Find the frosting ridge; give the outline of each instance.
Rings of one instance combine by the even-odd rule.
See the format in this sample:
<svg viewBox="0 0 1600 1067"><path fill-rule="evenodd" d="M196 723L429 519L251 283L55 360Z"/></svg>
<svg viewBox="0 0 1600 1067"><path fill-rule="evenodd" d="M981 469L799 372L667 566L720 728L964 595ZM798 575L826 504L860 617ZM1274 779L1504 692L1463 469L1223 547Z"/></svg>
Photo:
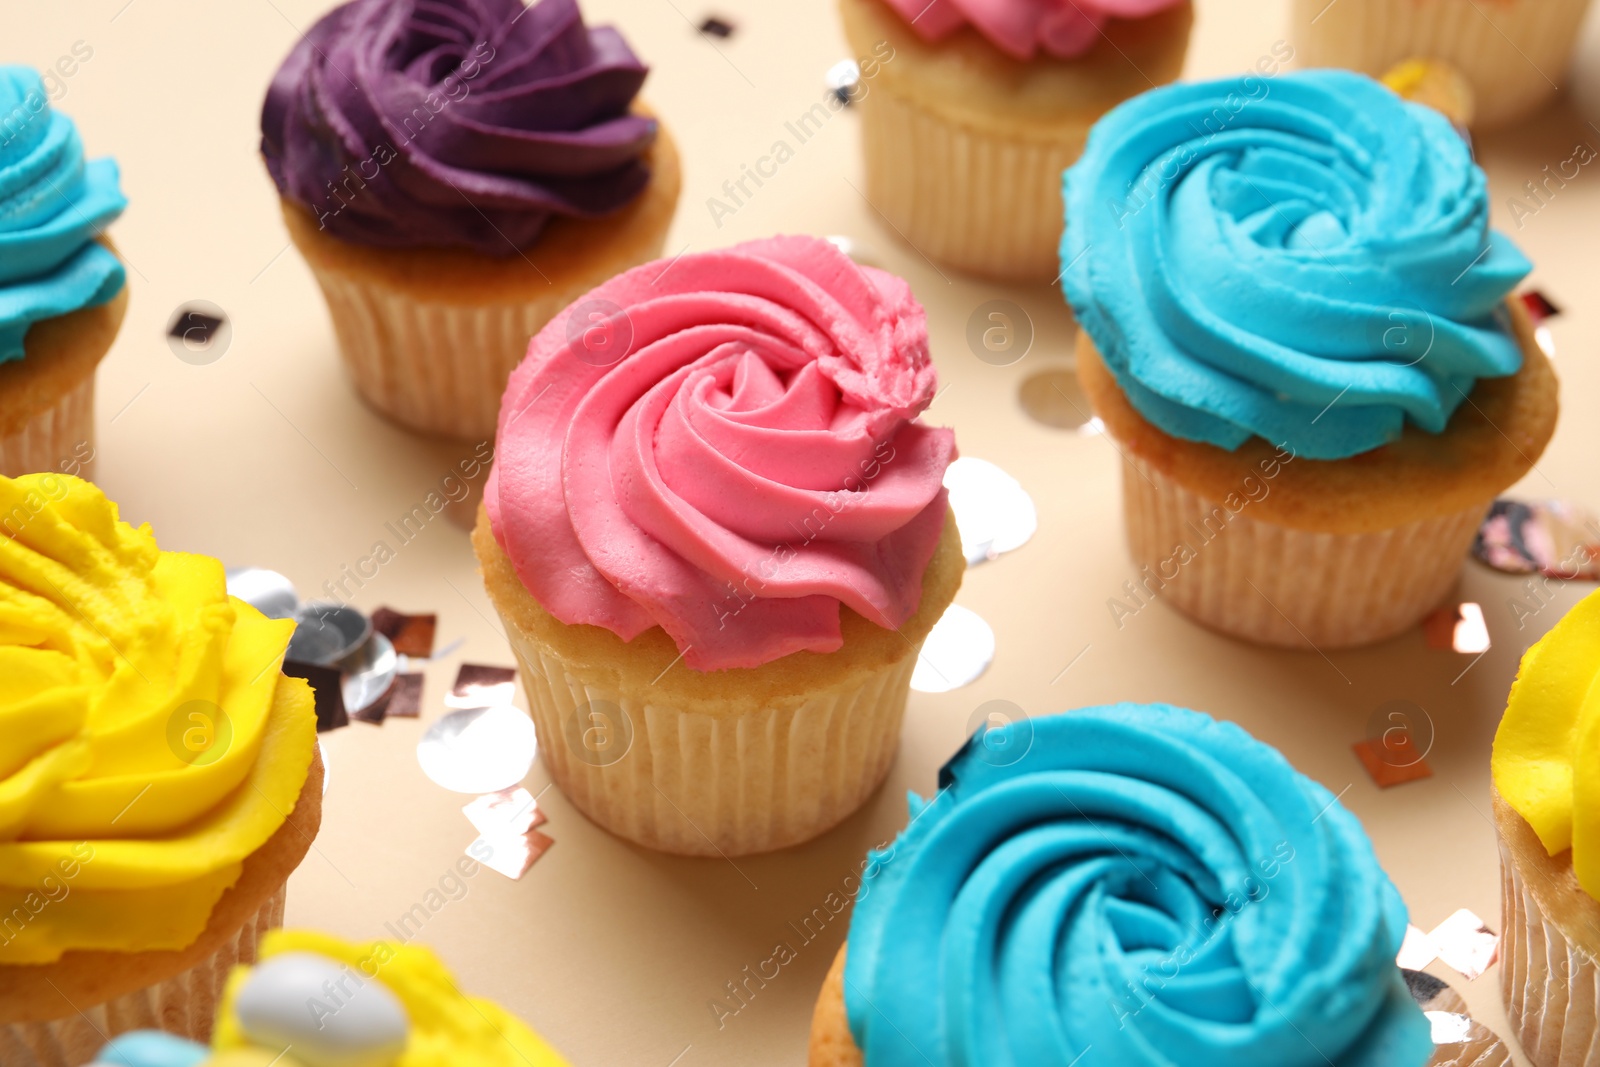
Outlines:
<svg viewBox="0 0 1600 1067"><path fill-rule="evenodd" d="M1136 19L1150 16L1177 5L1183 0L886 0L920 36L929 41L939 41L962 26L970 23L992 43L1018 59L1028 60L1040 51L1058 58L1072 59L1090 50L1101 39L1103 26L1111 19Z"/></svg>
<svg viewBox="0 0 1600 1067"><path fill-rule="evenodd" d="M442 7L419 0L348 0L313 25L275 74L262 111L262 153L280 193L310 210L329 233L357 243L390 247L456 246L491 256L509 256L536 241L551 216L596 217L618 210L639 194L650 178L642 158L656 137L656 121L629 111L648 71L613 27L586 27L575 0L542 0L527 8L521 0L463 0Z"/></svg>
<svg viewBox="0 0 1600 1067"><path fill-rule="evenodd" d="M1600 593L1590 593L1524 654L1495 738L1492 761L1493 781L1504 800L1532 826L1551 857L1571 849L1573 867L1580 885L1590 896L1600 899L1600 783L1590 769L1594 753L1600 750Z"/></svg>
<svg viewBox="0 0 1600 1067"><path fill-rule="evenodd" d="M1070 1063L1092 1046L1100 1059L1126 1065L1420 1067L1433 1055L1429 1028L1394 962L1406 929L1406 910L1356 819L1329 793L1237 727L1178 707L1122 704L1024 720L978 734L943 768L938 795L925 802L912 795L910 824L890 849L871 855L849 934L844 990L849 1025L868 1067Z"/></svg>
<svg viewBox="0 0 1600 1067"><path fill-rule="evenodd" d="M0 363L23 358L25 336L32 323L108 302L125 284L125 269L110 250L95 240L105 225L122 213L127 203L118 185L118 167L110 158L88 161L74 121L51 107L39 73L25 66L0 66Z"/></svg>
<svg viewBox="0 0 1600 1067"><path fill-rule="evenodd" d="M916 419L936 391L924 313L903 279L856 264L825 240L782 236L638 267L594 289L540 331L507 388L501 411L496 463L484 496L492 528L527 588L558 621L601 625L627 640L658 624L671 636L695 670L753 667L799 650L833 651L841 646L840 605L887 629L899 626L918 609L922 578L947 518L942 476L954 453L953 434Z"/></svg>
<svg viewBox="0 0 1600 1067"><path fill-rule="evenodd" d="M223 567L213 558L160 551L147 528L131 528L95 486L65 475L0 479L0 617L0 915L17 921L0 923L0 964L47 963L69 950L143 951L185 948L200 935L217 900L240 877L242 860L267 842L294 808L313 761L315 722L309 687L277 672L294 624L268 618L226 594Z"/></svg>
<svg viewBox="0 0 1600 1067"><path fill-rule="evenodd" d="M1406 102L1368 77L1341 71L1308 71L1268 80L1253 77L1158 88L1115 108L1095 126L1083 156L1064 177L1068 223L1062 244L1065 296L1129 399L1144 417L1168 434L1233 450L1254 435L1313 459L1345 459L1394 441L1407 423L1440 434L1478 379L1513 375L1523 359L1501 305L1532 267L1507 237L1490 229L1486 178L1448 121L1429 108Z"/></svg>

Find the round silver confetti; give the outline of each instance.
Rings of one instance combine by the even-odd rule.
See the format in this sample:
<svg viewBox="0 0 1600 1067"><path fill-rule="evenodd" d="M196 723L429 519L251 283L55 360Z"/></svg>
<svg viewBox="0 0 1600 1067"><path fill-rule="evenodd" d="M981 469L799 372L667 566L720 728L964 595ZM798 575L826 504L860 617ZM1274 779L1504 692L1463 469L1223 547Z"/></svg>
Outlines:
<svg viewBox="0 0 1600 1067"><path fill-rule="evenodd" d="M976 613L953 603L930 632L919 655L910 683L912 690L928 693L947 692L972 683L982 676L994 659L996 642L992 628Z"/></svg>
<svg viewBox="0 0 1600 1067"><path fill-rule="evenodd" d="M1091 403L1083 392L1074 369L1067 367L1041 370L1022 381L1018 395L1020 406L1033 421L1051 428L1077 431L1081 434L1098 433L1103 428L1093 415Z"/></svg>
<svg viewBox="0 0 1600 1067"><path fill-rule="evenodd" d="M875 253L867 246L858 240L844 235L831 235L825 238L832 245L859 265L873 267L881 267L881 263Z"/></svg>
<svg viewBox="0 0 1600 1067"><path fill-rule="evenodd" d="M993 463L972 457L960 457L947 470L944 481L961 535L964 553L970 566L994 559L1027 543L1038 530L1037 510L1030 496L1017 480Z"/></svg>
<svg viewBox="0 0 1600 1067"><path fill-rule="evenodd" d="M299 595L288 578L278 572L256 567L231 568L226 571L227 593L250 604L269 618L280 619L293 617L299 606Z"/></svg>
<svg viewBox="0 0 1600 1067"><path fill-rule="evenodd" d="M497 792L520 783L530 771L538 748L532 718L513 706L501 706L455 710L428 727L418 745L418 759L424 773L437 784L451 791L477 795Z"/></svg>
<svg viewBox="0 0 1600 1067"><path fill-rule="evenodd" d="M297 626L288 646L287 659L322 666L333 665L350 656L367 643L373 632L371 621L359 610L347 605L322 603L304 605L295 614Z"/></svg>
<svg viewBox="0 0 1600 1067"><path fill-rule="evenodd" d="M347 713L354 715L368 708L386 693L394 682L399 669L399 659L389 638L380 633L374 633L362 647L339 665L343 673L342 692Z"/></svg>

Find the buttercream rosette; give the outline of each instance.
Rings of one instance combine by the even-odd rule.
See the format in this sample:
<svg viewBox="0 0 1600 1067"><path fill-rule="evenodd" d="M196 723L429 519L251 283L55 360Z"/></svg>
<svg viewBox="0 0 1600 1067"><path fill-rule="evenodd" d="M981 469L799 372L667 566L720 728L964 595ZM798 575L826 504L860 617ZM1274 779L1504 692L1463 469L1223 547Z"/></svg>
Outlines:
<svg viewBox="0 0 1600 1067"><path fill-rule="evenodd" d="M244 861L276 834L296 805L314 759L315 721L309 687L279 672L293 623L269 619L226 593L223 567L214 558L160 551L148 528L130 527L96 486L71 477L35 474L0 483L0 724L0 966L51 963L75 951L143 952L184 949L200 937L218 900L239 879Z"/></svg>
<svg viewBox="0 0 1600 1067"><path fill-rule="evenodd" d="M274 77L264 105L262 153L281 193L309 209L333 236L374 246L459 246L487 256L508 257L536 241L552 216L592 218L614 212L639 195L651 177L643 158L657 134L656 120L630 111L648 71L613 27L586 27L575 0L542 0L529 8L520 0L466 0L442 5L407 0L351 0L325 15L302 37Z"/></svg>
<svg viewBox="0 0 1600 1067"><path fill-rule="evenodd" d="M889 850L870 855L853 916L843 974L843 1000L850 1031L867 1067L1072 1063L1254 1065L1265 1067L1422 1067L1433 1054L1429 1027L1394 961L1407 925L1405 908L1356 819L1327 790L1296 772L1278 753L1233 725L1172 706L1121 704L1032 719L982 731L942 770L939 793L925 802L913 797L910 824Z"/></svg>
<svg viewBox="0 0 1600 1067"><path fill-rule="evenodd" d="M901 278L857 265L825 240L784 236L635 269L594 290L541 330L507 389L501 413L496 465L484 499L493 529L530 593L562 623L601 625L626 641L660 625L696 670L758 666L797 651L831 652L841 648L840 606L888 630L902 625L919 607L923 576L946 523L944 472L954 455L954 434L916 419L936 393L924 313Z"/></svg>
<svg viewBox="0 0 1600 1067"><path fill-rule="evenodd" d="M1512 376L1522 364L1522 352L1502 304L1532 266L1509 239L1490 228L1488 181L1448 119L1364 76L1340 71L1309 71L1269 80L1252 77L1155 89L1117 108L1097 124L1082 159L1065 174L1068 226L1062 243L1063 287L1081 325L1139 414L1170 435L1232 449L1257 436L1310 459L1344 459L1397 440L1407 423L1440 434L1479 379Z"/></svg>

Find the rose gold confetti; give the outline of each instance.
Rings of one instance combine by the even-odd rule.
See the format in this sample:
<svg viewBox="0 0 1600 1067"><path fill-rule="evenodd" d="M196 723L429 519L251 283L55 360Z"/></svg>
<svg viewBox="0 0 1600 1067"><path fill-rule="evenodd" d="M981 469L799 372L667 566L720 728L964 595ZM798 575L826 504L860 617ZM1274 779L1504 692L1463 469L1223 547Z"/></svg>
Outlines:
<svg viewBox="0 0 1600 1067"><path fill-rule="evenodd" d="M1545 320L1561 314L1561 309L1550 300L1543 292L1536 290L1529 290L1520 295L1521 300L1535 324L1541 323Z"/></svg>
<svg viewBox="0 0 1600 1067"><path fill-rule="evenodd" d="M494 836L481 836L468 846L466 854L483 865L513 880L521 879L536 861L554 844L553 839L536 830L525 834Z"/></svg>
<svg viewBox="0 0 1600 1067"><path fill-rule="evenodd" d="M409 657L425 659L433 655L437 625L437 616L432 613L412 615L399 612L387 607L380 607L370 616L374 629L389 638L396 652Z"/></svg>
<svg viewBox="0 0 1600 1067"><path fill-rule="evenodd" d="M548 821L533 795L523 787L518 787L478 797L462 809L466 817L481 834L489 837L525 834Z"/></svg>
<svg viewBox="0 0 1600 1067"><path fill-rule="evenodd" d="M1441 607L1427 616L1424 620L1422 626L1426 643L1431 650L1448 650L1452 648L1454 634L1460 619L1459 609L1455 607Z"/></svg>
<svg viewBox="0 0 1600 1067"><path fill-rule="evenodd" d="M1600 519L1580 505L1560 500L1527 503L1502 497L1494 502L1480 528L1471 550L1474 557L1491 568L1513 574L1541 574L1547 578L1571 580L1600 580ZM1524 599L1539 603L1548 598L1549 589L1527 588Z"/></svg>
<svg viewBox="0 0 1600 1067"><path fill-rule="evenodd" d="M445 703L452 708L475 708L512 704L515 691L515 670L510 668L472 664L462 664L450 694L446 698Z"/></svg>
<svg viewBox="0 0 1600 1067"><path fill-rule="evenodd" d="M1386 731L1381 737L1364 739L1351 746L1369 775L1380 788L1387 788L1431 777L1432 772L1422 752L1417 748L1408 731L1397 728Z"/></svg>

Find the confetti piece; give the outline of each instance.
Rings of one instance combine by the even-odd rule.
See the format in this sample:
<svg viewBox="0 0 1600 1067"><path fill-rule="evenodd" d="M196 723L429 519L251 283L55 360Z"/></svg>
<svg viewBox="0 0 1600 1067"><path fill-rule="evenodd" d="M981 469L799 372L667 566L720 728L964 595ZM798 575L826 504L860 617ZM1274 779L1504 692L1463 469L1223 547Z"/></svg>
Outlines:
<svg viewBox="0 0 1600 1067"><path fill-rule="evenodd" d="M380 607L372 614L372 623L375 630L389 638L397 654L423 659L430 658L433 654L437 625L437 616L433 613L410 615L385 607Z"/></svg>
<svg viewBox="0 0 1600 1067"><path fill-rule="evenodd" d="M315 707L318 733L349 726L349 719L342 694L342 675L336 668L285 660L281 670L285 675L306 680L312 687L315 697Z"/></svg>
<svg viewBox="0 0 1600 1067"><path fill-rule="evenodd" d="M1381 737L1364 739L1351 746L1369 775L1378 786L1385 789L1410 782L1430 778L1432 773L1423 753L1418 749L1408 731L1399 728L1386 731Z"/></svg>
<svg viewBox="0 0 1600 1067"><path fill-rule="evenodd" d="M512 704L515 692L515 670L510 668L472 664L462 664L450 694L445 701L446 705L455 708L473 708Z"/></svg>

